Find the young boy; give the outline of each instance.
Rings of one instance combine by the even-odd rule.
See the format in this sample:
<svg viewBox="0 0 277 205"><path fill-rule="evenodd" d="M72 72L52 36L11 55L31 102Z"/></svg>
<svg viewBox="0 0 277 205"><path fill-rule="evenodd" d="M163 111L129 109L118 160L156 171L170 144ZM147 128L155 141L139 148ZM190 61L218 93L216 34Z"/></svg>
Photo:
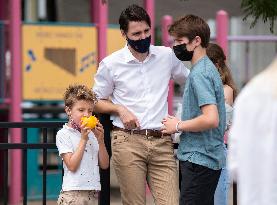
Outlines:
<svg viewBox="0 0 277 205"><path fill-rule="evenodd" d="M208 45L210 36L210 29L206 22L198 16L188 15L173 23L169 29L169 33L173 36L174 42L173 50L177 58L182 61L190 61L192 64L192 68L185 85L183 103L182 120L169 116L163 120L164 128L163 133L171 133L182 132L177 155L180 161L182 177L180 204L184 205L188 204L201 205L214 205L214 193L217 185L221 170L225 163L223 139L225 124L225 111L223 85L219 74L215 66L206 55L206 49Z"/></svg>
<svg viewBox="0 0 277 205"><path fill-rule="evenodd" d="M67 88L64 96L65 110L70 122L64 125L62 129L58 131L56 138L56 144L63 161L64 174L62 188L58 201L58 205L73 204L71 205L83 204L98 205L97 194L101 188L100 184L99 169L98 163L103 170L109 167L109 157L104 142L104 131L102 125L98 122L95 128L91 129L81 122L81 118L85 116L90 117L93 111L94 105L96 102L96 98L94 93L84 85L74 85Z"/></svg>

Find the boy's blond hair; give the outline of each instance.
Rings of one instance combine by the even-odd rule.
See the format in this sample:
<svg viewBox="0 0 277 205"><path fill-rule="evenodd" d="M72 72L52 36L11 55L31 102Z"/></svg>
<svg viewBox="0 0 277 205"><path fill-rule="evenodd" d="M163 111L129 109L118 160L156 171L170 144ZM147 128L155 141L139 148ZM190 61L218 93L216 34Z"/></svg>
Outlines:
<svg viewBox="0 0 277 205"><path fill-rule="evenodd" d="M82 100L89 101L93 104L96 104L97 100L96 94L90 89L87 86L83 85L76 84L74 85L69 85L64 94L64 100L65 106L71 108L76 101Z"/></svg>

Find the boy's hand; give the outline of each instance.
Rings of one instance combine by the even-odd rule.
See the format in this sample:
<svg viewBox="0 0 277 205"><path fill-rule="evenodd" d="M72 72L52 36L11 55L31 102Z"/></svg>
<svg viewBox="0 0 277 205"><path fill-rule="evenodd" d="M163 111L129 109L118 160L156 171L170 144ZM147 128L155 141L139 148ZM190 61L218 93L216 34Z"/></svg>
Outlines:
<svg viewBox="0 0 277 205"><path fill-rule="evenodd" d="M104 130L102 124L99 122L98 122L95 128L91 130L94 134L99 144L104 144Z"/></svg>
<svg viewBox="0 0 277 205"><path fill-rule="evenodd" d="M90 128L86 127L86 124L85 123L80 125L81 133L81 138L86 141L88 141L88 135L91 130Z"/></svg>

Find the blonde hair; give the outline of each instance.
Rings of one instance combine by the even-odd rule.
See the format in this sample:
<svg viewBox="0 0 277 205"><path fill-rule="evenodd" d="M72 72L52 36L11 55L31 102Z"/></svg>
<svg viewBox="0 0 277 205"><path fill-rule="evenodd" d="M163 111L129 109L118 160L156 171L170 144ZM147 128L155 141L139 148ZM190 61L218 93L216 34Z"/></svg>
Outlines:
<svg viewBox="0 0 277 205"><path fill-rule="evenodd" d="M73 85L69 85L64 94L64 100L65 106L71 108L76 101L82 100L89 101L93 104L96 104L97 102L97 97L95 93L85 85L80 85L77 84Z"/></svg>

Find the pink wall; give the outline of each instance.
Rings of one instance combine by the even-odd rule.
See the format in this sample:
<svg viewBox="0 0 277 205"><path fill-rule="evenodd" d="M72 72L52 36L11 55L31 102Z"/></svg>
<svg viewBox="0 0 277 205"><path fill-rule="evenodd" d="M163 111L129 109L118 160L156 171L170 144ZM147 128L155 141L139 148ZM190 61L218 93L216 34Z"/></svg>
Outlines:
<svg viewBox="0 0 277 205"><path fill-rule="evenodd" d="M18 122L22 121L21 115L22 117L21 103L22 99L21 86L21 33L21 0L9 0L10 6L10 15L9 19L10 33L10 40L11 62L11 80L10 85L11 91L10 96L11 100L10 104L9 121L14 122ZM11 173L9 174L10 178L10 189L9 196L10 204L19 204L21 197L21 163L21 150L12 150L10 154L11 158L10 163ZM11 129L11 143L21 143L21 133L20 129Z"/></svg>
<svg viewBox="0 0 277 205"><path fill-rule="evenodd" d="M217 12L216 17L216 40L218 44L222 47L224 51L226 56L228 56L228 39L229 23L229 19L227 11L221 10Z"/></svg>

